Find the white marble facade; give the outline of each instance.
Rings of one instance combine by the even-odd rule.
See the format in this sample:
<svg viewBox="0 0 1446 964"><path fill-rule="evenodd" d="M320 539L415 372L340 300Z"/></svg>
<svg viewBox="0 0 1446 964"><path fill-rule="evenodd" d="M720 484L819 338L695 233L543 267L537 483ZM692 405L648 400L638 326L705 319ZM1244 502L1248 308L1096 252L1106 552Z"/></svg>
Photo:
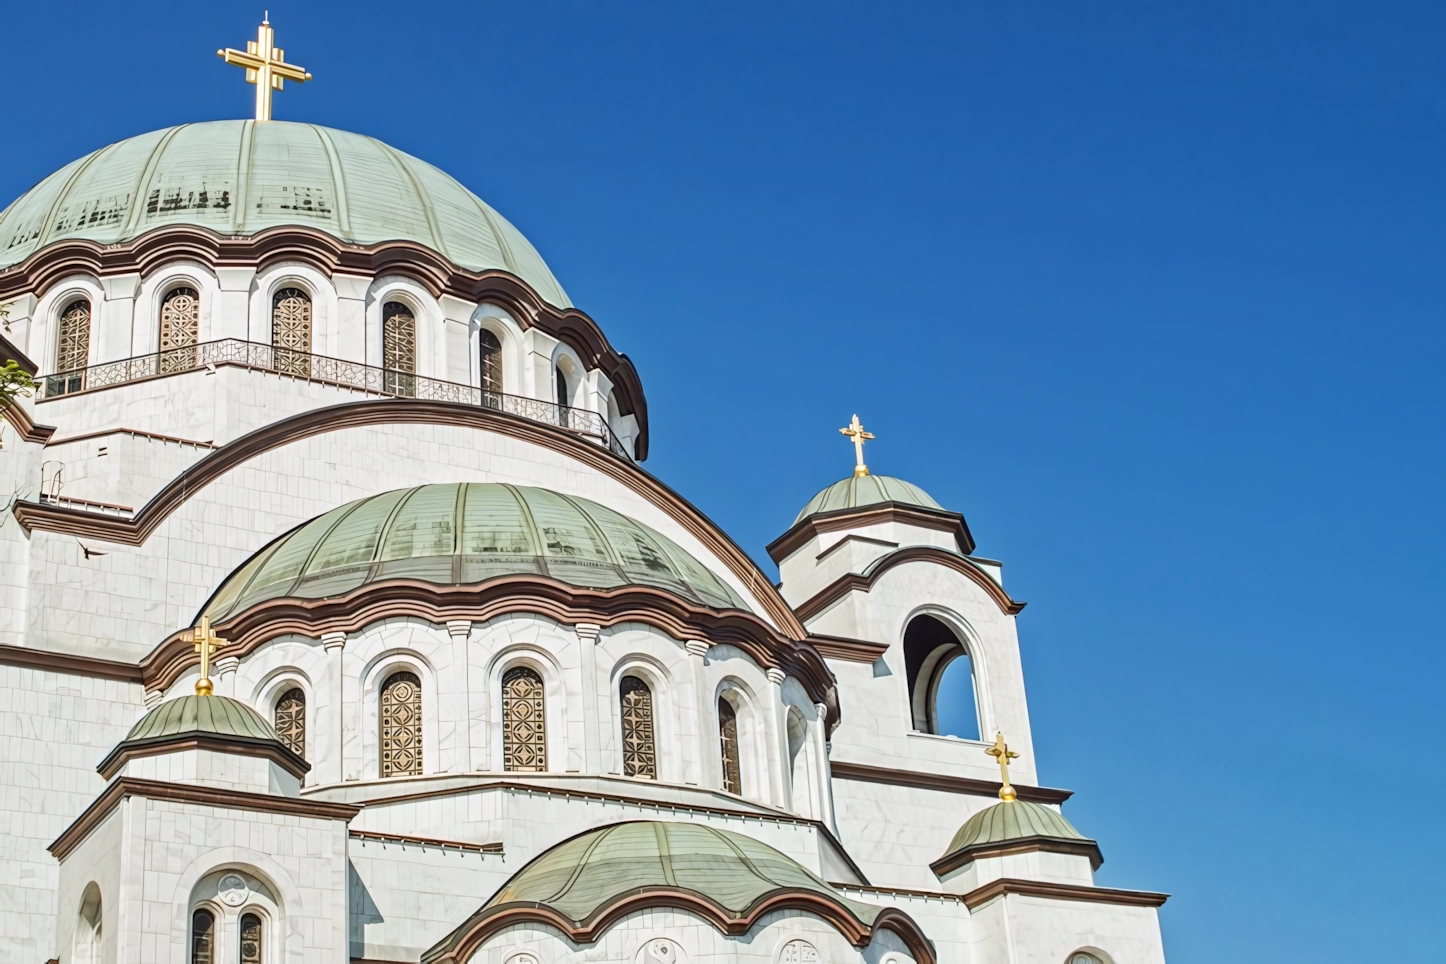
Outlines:
<svg viewBox="0 0 1446 964"><path fill-rule="evenodd" d="M1037 885L974 898L930 870L968 816L996 803L988 743L919 731L902 639L922 614L946 624L973 661L980 735L1003 732L1017 752L1016 783L1038 786L1014 614L1002 607L999 564L966 558L940 529L876 519L818 534L781 559L781 589L727 549L727 539L621 457L601 471L586 438L571 447L459 422L339 423L265 445L186 492L157 522L127 536L86 519L133 522L178 479L252 433L309 411L377 398L342 384L254 367L223 365L16 402L0 438L0 489L11 494L0 532L0 962L187 962L191 914L212 907L219 922L216 964L237 964L238 914L263 918L263 962L417 961L530 860L577 833L625 820L688 820L757 837L855 900L908 913L948 964L1064 963L1084 952L1101 964L1163 961L1154 904L1093 886L1087 863L1009 857L968 879L980 886L1003 879L1075 887L1052 894ZM216 693L244 702L270 721L285 692L304 691L307 773L301 781L207 752L132 759L116 779L143 780L57 859L48 850L108 788L95 767L151 706L193 691L197 665L164 680L148 661L246 560L281 534L344 503L397 488L441 482L496 482L535 486L596 501L660 531L730 587L769 633L788 635L788 614L842 578L882 573L803 619L806 632L861 642L826 657L838 717L804 679L759 662L730 640L677 632L645 613L605 625L522 611L435 620L389 614L344 633L278 632L213 671ZM630 456L644 426L619 410L612 381L568 341L510 307L434 292L405 269L361 277L279 257L252 267L218 266L187 256L115 273L73 270L8 297L8 338L46 373L55 371L59 312L79 297L91 302L90 365L156 352L161 300L180 284L199 292L199 340L269 341L271 297L281 288L303 287L314 302L313 353L377 366L385 301L404 302L416 317L416 375L479 386L478 338L487 331L500 341L505 392L553 403L562 371L570 406L601 416ZM808 911L781 909L731 937L683 909L662 905L629 913L587 946L542 923L505 927L474 952L475 964L923 963L887 928L860 948ZM531 667L544 681L546 773L506 772L502 753L501 679L512 666ZM381 684L399 670L416 674L422 689L422 773L384 779L378 769ZM624 776L619 681L640 677L652 691L657 779ZM737 710L741 793L725 790L717 707L721 697ZM217 798L170 799L154 786L174 784L243 795L245 807ZM914 545L958 556L949 566L925 555L880 567L884 558ZM296 812L266 812L264 796L298 802ZM356 808L355 817L326 816L325 803ZM24 517L27 505L69 514Z"/></svg>

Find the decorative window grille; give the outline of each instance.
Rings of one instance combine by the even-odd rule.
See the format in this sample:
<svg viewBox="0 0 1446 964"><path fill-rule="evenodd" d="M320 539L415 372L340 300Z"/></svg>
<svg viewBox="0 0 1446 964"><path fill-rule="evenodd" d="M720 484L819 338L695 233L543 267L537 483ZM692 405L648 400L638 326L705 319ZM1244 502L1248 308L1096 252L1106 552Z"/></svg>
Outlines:
<svg viewBox="0 0 1446 964"><path fill-rule="evenodd" d="M624 775L652 779L657 779L656 758L654 735L654 710L651 690L644 681L634 676L624 676L620 682L620 695L624 759Z"/></svg>
<svg viewBox="0 0 1446 964"><path fill-rule="evenodd" d="M310 376L310 357L312 337L312 305L310 297L302 290L295 288L285 288L277 292L273 300L272 325L272 341L274 353L274 367L277 371L305 376Z"/></svg>
<svg viewBox="0 0 1446 964"><path fill-rule="evenodd" d="M401 672L389 677L384 684L381 697L381 777L422 774L422 737L421 730L422 708L420 682L415 673Z"/></svg>
<svg viewBox="0 0 1446 964"><path fill-rule="evenodd" d="M392 394L410 396L415 395L416 335L416 324L414 315L408 307L396 302L387 302L383 308L383 342L382 359L384 390Z"/></svg>
<svg viewBox="0 0 1446 964"><path fill-rule="evenodd" d="M503 385L501 344L496 334L486 329L482 329L479 334L481 385L484 394L484 405L488 404L486 393L503 393Z"/></svg>
<svg viewBox="0 0 1446 964"><path fill-rule="evenodd" d="M240 923L240 964L261 964L262 958L262 923L260 917L255 914L250 913L242 915Z"/></svg>
<svg viewBox="0 0 1446 964"><path fill-rule="evenodd" d="M282 742L300 756L305 757L305 709L305 693L299 688L293 688L284 694L276 706L274 729Z"/></svg>
<svg viewBox="0 0 1446 964"><path fill-rule="evenodd" d="M213 948L215 933L215 917L209 910L199 909L193 913L190 964L214 964Z"/></svg>
<svg viewBox="0 0 1446 964"><path fill-rule="evenodd" d="M89 301L81 299L67 305L60 317L56 371L64 377L52 381L60 390L49 394L58 394L79 391L84 387L85 369L88 363L90 329L91 325L91 307Z"/></svg>
<svg viewBox="0 0 1446 964"><path fill-rule="evenodd" d="M730 793L742 794L742 785L736 712L731 704L726 699L719 697L718 710L724 789Z"/></svg>
<svg viewBox="0 0 1446 964"><path fill-rule="evenodd" d="M162 303L160 316L159 371L163 374L192 370L197 367L195 346L198 342L199 312L199 299L197 291L189 287L179 287L168 293Z"/></svg>
<svg viewBox="0 0 1446 964"><path fill-rule="evenodd" d="M800 939L788 941L781 950L779 957L780 964L818 964L820 956L816 947L808 941Z"/></svg>
<svg viewBox="0 0 1446 964"><path fill-rule="evenodd" d="M503 741L504 771L546 771L544 683L537 672L525 667L517 667L506 671L502 684L503 702Z"/></svg>

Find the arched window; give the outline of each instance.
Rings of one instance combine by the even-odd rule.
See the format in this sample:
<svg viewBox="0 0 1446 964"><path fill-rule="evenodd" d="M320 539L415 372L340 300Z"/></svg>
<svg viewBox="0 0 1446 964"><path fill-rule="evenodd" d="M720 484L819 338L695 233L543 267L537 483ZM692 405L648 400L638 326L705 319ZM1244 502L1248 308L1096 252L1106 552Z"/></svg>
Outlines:
<svg viewBox="0 0 1446 964"><path fill-rule="evenodd" d="M163 374L190 370L196 367L199 318L199 296L195 289L188 287L179 287L170 291L162 302L160 315L159 372Z"/></svg>
<svg viewBox="0 0 1446 964"><path fill-rule="evenodd" d="M794 812L810 817L814 816L814 763L807 722L796 707L788 707L786 728L788 744L791 797L792 808Z"/></svg>
<svg viewBox="0 0 1446 964"><path fill-rule="evenodd" d="M273 367L278 371L305 376L310 376L310 354L312 346L312 301L305 291L297 288L285 288L276 292L273 299L272 322Z"/></svg>
<svg viewBox="0 0 1446 964"><path fill-rule="evenodd" d="M718 701L718 711L721 757L725 791L742 795L742 784L739 749L737 717L735 709L727 699L720 697Z"/></svg>
<svg viewBox="0 0 1446 964"><path fill-rule="evenodd" d="M561 407L565 408L569 406L571 398L567 378L560 366L555 371L556 395L557 404Z"/></svg>
<svg viewBox="0 0 1446 964"><path fill-rule="evenodd" d="M422 704L420 682L417 676L410 672L399 672L388 677L382 689L380 705L381 729L381 748L380 771L382 777L422 774Z"/></svg>
<svg viewBox="0 0 1446 964"><path fill-rule="evenodd" d="M190 964L216 964L214 952L215 930L215 917L208 909L198 909L193 913L192 926Z"/></svg>
<svg viewBox="0 0 1446 964"><path fill-rule="evenodd" d="M654 713L652 693L647 684L638 677L629 675L620 680L620 697L624 759L624 775L652 779L657 779L656 756L654 738Z"/></svg>
<svg viewBox="0 0 1446 964"><path fill-rule="evenodd" d="M286 692L277 703L274 716L274 729L281 741L300 756L305 757L306 702L304 692L299 688L293 688Z"/></svg>
<svg viewBox="0 0 1446 964"><path fill-rule="evenodd" d="M479 333L481 387L483 394L483 405L490 408L501 408L501 399L490 399L491 395L503 393L502 348L498 335L484 328Z"/></svg>
<svg viewBox="0 0 1446 964"><path fill-rule="evenodd" d="M1086 952L1080 951L1070 956L1068 964L1102 964L1101 960L1096 955Z"/></svg>
<svg viewBox="0 0 1446 964"><path fill-rule="evenodd" d="M934 616L920 615L911 621L905 631L904 646L909 691L914 729L924 733L953 735L969 739L980 739L980 728L975 680L970 654L953 630Z"/></svg>
<svg viewBox="0 0 1446 964"><path fill-rule="evenodd" d="M240 964L261 964L262 958L262 922L260 917L253 913L243 914L240 920L240 952L239 956Z"/></svg>
<svg viewBox="0 0 1446 964"><path fill-rule="evenodd" d="M540 772L546 770L544 686L540 675L528 667L514 667L504 674L502 686L503 704L503 742L504 770Z"/></svg>
<svg viewBox="0 0 1446 964"><path fill-rule="evenodd" d="M79 391L85 387L85 369L88 364L89 342L91 322L91 307L89 301L81 299L69 303L61 314L59 323L56 370L59 377L50 380L46 393L52 395Z"/></svg>
<svg viewBox="0 0 1446 964"><path fill-rule="evenodd" d="M383 307L383 337L382 366L384 370L384 391L392 394L410 396L415 395L416 333L415 317L409 307L397 302L387 302Z"/></svg>
<svg viewBox="0 0 1446 964"><path fill-rule="evenodd" d="M101 964L102 924L102 904L100 890L96 883L90 882L84 890L74 938L74 952L72 960L76 964Z"/></svg>

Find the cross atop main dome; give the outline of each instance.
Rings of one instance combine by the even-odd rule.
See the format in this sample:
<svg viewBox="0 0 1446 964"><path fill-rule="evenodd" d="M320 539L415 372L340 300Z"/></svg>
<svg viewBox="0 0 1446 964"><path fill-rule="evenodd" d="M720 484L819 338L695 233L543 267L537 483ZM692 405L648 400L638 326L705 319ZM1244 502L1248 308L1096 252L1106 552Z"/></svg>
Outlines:
<svg viewBox="0 0 1446 964"><path fill-rule="evenodd" d="M260 121L271 121L272 90L284 90L284 80L290 79L299 83L311 80L313 75L298 66L284 63L284 51L275 45L274 29L269 25L269 10L258 28L257 41L248 41L246 53L229 47L216 52L228 64L245 67L245 80L256 86L255 120Z"/></svg>

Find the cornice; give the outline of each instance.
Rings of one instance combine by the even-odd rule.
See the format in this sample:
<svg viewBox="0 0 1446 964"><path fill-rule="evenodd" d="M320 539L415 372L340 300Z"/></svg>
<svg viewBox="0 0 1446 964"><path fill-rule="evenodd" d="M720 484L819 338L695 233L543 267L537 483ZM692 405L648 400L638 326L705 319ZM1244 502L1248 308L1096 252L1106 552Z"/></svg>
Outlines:
<svg viewBox="0 0 1446 964"><path fill-rule="evenodd" d="M2 334L0 334L0 366L13 359L23 371L32 376L38 374L38 369L34 362L26 355L12 342Z"/></svg>
<svg viewBox="0 0 1446 964"><path fill-rule="evenodd" d="M605 590L571 586L540 575L513 574L470 585L440 585L407 579L387 580L365 585L344 595L317 599L279 598L257 604L216 625L217 632L232 642L216 652L216 658L244 657L269 640L291 633L317 638L328 633L353 633L384 619L412 616L436 624L462 619L481 622L512 613L538 614L567 625L586 623L609 626L625 622L644 622L678 639L701 638L738 647L763 668L777 667L798 679L813 701L828 704L831 721L837 722L837 702L832 674L815 648L781 634L756 615L739 610L714 610L690 603L660 588L629 585ZM172 635L140 662L148 690L170 687L190 666L200 663L186 629Z"/></svg>
<svg viewBox="0 0 1446 964"><path fill-rule="evenodd" d="M909 915L895 908L882 909L871 926L864 923L841 901L818 892L799 889L780 889L765 894L737 916L704 894L676 887L645 887L620 894L583 921L574 921L545 904L516 902L481 909L444 940L421 955L422 964L464 964L487 939L504 928L521 923L541 923L556 928L576 944L593 944L614 924L635 911L659 907L673 907L701 917L723 934L737 937L748 933L761 917L778 910L798 910L821 917L857 948L867 946L878 929L888 929L899 935L918 964L937 964L933 945Z"/></svg>
<svg viewBox="0 0 1446 964"><path fill-rule="evenodd" d="M22 441L46 443L57 430L55 426L37 424L24 407L13 401L0 400L0 413L15 430Z"/></svg>
<svg viewBox="0 0 1446 964"><path fill-rule="evenodd" d="M872 663L884 655L889 648L887 644L855 639L811 633L807 641L825 658L851 662Z"/></svg>
<svg viewBox="0 0 1446 964"><path fill-rule="evenodd" d="M117 680L134 683L144 683L144 676L141 667L136 664L74 655L66 653L22 647L0 645L0 664L24 667L43 671Z"/></svg>
<svg viewBox="0 0 1446 964"><path fill-rule="evenodd" d="M820 534L894 522L952 533L961 553L968 554L974 550L975 544L962 514L898 502L882 502L859 507L834 510L812 514L799 521L765 548L775 563L780 563Z"/></svg>
<svg viewBox="0 0 1446 964"><path fill-rule="evenodd" d="M1102 866L1103 858L1096 841L1087 839L1075 839L1035 835L998 842L978 844L951 852L930 864L930 869L939 877L980 859L1015 855L1032 852L1047 852L1086 857L1090 859L1092 869L1097 870Z"/></svg>
<svg viewBox="0 0 1446 964"><path fill-rule="evenodd" d="M794 611L800 621L806 622L821 613L838 600L853 591L869 592L883 575L895 567L913 562L930 562L955 570L977 584L996 604L1004 614L1012 616L1021 612L1027 603L1014 600L989 576L965 557L934 546L908 546L889 553L872 563L864 574L852 573L845 574L796 607Z"/></svg>
<svg viewBox="0 0 1446 964"><path fill-rule="evenodd" d="M124 741L116 746L96 768L103 778L109 780L131 759L187 750L204 750L263 758L273 761L299 780L311 769L311 765L300 756L286 747L273 741L206 733L192 732L160 737L149 740Z"/></svg>
<svg viewBox="0 0 1446 964"><path fill-rule="evenodd" d="M141 545L166 518L201 489L233 469L263 453L309 437L344 429L389 424L441 424L494 432L557 451L625 485L659 507L706 546L739 578L786 637L802 641L808 633L769 581L742 549L685 499L652 476L600 446L580 438L562 428L462 403L400 398L355 401L303 412L269 424L218 448L193 463L155 495L129 519L102 516L93 513L33 502L18 502L13 512L25 528L53 531L125 545Z"/></svg>
<svg viewBox="0 0 1446 964"><path fill-rule="evenodd" d="M132 778L122 777L111 782L98 798L46 849L59 860L64 860L107 815L126 797L138 796L150 799L199 804L224 809L239 809L278 814L348 822L360 812L360 808L345 804Z"/></svg>
<svg viewBox="0 0 1446 964"><path fill-rule="evenodd" d="M999 878L963 896L965 904L972 911L1000 896L1012 894L1119 905L1157 908L1168 900L1169 895L1161 893L1064 884L1012 878Z"/></svg>
<svg viewBox="0 0 1446 964"><path fill-rule="evenodd" d="M996 797L1002 786L999 782L940 774L892 769L842 761L829 761L832 777L859 781L974 795ZM1060 804L1072 796L1073 791L1052 788L1027 786L1013 784L1019 799L1044 804Z"/></svg>
<svg viewBox="0 0 1446 964"><path fill-rule="evenodd" d="M613 382L620 413L637 417L640 433L634 444L639 461L647 458L649 436L646 398L634 366L626 355L615 350L594 320L576 308L563 309L550 305L524 280L506 271L471 272L461 268L421 243L396 240L367 246L348 244L324 232L302 226L281 226L247 236L223 236L200 226L178 225L153 230L131 241L113 245L101 245L89 240L71 239L48 244L23 261L0 272L0 303L25 292L41 293L70 274L85 273L100 276L137 273L143 277L176 260L194 261L211 268L254 268L260 271L280 262L301 262L329 276L341 274L371 276L400 273L427 289L434 298L446 294L471 302L491 302L507 309L524 329L535 326L571 346L589 368L598 368Z"/></svg>

